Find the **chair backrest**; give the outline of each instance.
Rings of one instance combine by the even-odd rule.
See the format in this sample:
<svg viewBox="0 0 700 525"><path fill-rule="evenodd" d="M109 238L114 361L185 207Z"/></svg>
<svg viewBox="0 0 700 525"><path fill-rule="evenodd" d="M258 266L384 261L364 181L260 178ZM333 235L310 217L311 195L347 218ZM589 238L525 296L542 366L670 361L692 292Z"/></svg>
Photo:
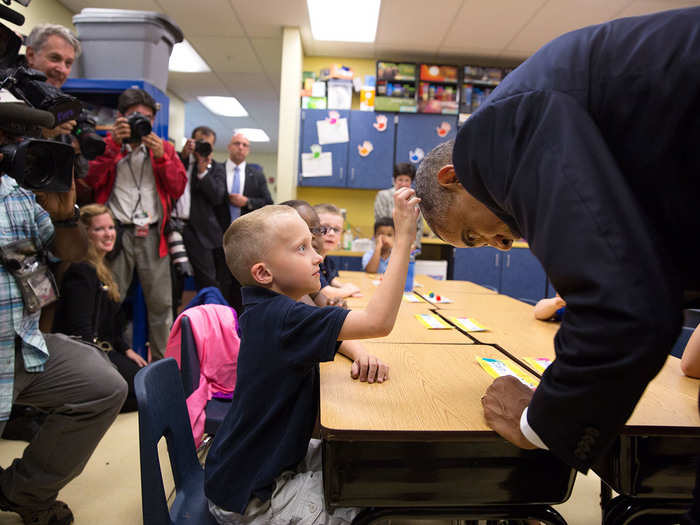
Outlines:
<svg viewBox="0 0 700 525"><path fill-rule="evenodd" d="M185 398L189 397L199 386L200 376L200 362L190 320L185 314L180 318L181 350L180 361L181 367L180 371Z"/></svg>
<svg viewBox="0 0 700 525"><path fill-rule="evenodd" d="M172 525L187 523L202 525L215 524L214 518L210 516L204 491L204 472L197 459L181 381L175 359L168 358L143 367L135 376L135 392L138 404L143 521L144 525ZM158 442L165 436L176 489L176 498L170 511L168 510L158 454Z"/></svg>

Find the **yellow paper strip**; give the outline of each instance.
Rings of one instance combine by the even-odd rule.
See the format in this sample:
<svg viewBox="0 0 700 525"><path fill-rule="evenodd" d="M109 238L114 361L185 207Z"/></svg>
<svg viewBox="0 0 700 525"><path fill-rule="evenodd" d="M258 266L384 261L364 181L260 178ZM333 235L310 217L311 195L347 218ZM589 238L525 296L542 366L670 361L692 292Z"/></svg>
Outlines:
<svg viewBox="0 0 700 525"><path fill-rule="evenodd" d="M489 330L474 318L455 317L451 317L450 320L465 331L470 332L484 331Z"/></svg>
<svg viewBox="0 0 700 525"><path fill-rule="evenodd" d="M529 377L516 367L507 361L489 358L482 358L477 356L476 359L480 366L490 375L495 378L511 375L519 379L522 383L531 388L535 388L539 382L535 379Z"/></svg>
<svg viewBox="0 0 700 525"><path fill-rule="evenodd" d="M415 314L417 319L428 329L450 329L451 327L438 317L432 314Z"/></svg>

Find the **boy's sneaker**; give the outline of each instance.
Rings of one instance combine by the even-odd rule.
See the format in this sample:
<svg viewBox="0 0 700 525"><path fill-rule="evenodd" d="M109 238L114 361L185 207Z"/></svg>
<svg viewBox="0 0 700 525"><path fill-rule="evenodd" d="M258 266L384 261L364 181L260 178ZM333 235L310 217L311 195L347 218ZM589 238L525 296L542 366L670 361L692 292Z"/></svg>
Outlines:
<svg viewBox="0 0 700 525"><path fill-rule="evenodd" d="M18 506L8 500L0 490L0 510L12 512L19 514L22 520L25 525L69 525L73 523L74 519L73 514L69 508L64 502L57 500L52 503L50 507L40 510Z"/></svg>

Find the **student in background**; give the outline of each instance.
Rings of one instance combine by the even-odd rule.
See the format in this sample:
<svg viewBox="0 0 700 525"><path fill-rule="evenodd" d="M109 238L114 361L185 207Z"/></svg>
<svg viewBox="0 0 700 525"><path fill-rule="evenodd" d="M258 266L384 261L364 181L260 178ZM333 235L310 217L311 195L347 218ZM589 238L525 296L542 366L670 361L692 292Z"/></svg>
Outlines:
<svg viewBox="0 0 700 525"><path fill-rule="evenodd" d="M332 258L326 257L327 253L338 248L339 246L344 223L342 214L338 208L331 204L320 204L313 207L318 215L321 222L321 227L325 229L325 233L323 237L323 251L321 254L324 258L321 264L321 290L328 298L344 298L359 293L359 288L351 283L342 283L338 276L338 271Z"/></svg>
<svg viewBox="0 0 700 525"><path fill-rule="evenodd" d="M243 285L242 296L246 307L240 321L242 340L238 363L237 387L231 408L216 435L206 462L205 489L211 512L220 524L316 523L339 524L350 523L360 509L344 508L326 511L324 501L320 441L310 439L317 418L318 402L319 362L332 361L339 350L353 360L350 376L371 382L382 382L388 378L388 366L363 352L356 355L344 341L385 336L392 330L401 301L408 264L410 247L415 236L416 200L413 190L403 189L396 195L395 212L397 239L395 252L384 279L365 310L350 311L335 307L318 308L298 302L302 296L318 289L321 257L312 247L312 236L307 225L296 212L285 206L268 206L250 213L233 222L224 235L224 247L227 263L237 280Z"/></svg>
<svg viewBox="0 0 700 525"><path fill-rule="evenodd" d="M534 315L536 319L546 321L552 320L557 321L561 321L565 310L566 304L565 300L557 294L555 297L540 299L534 307Z"/></svg>
<svg viewBox="0 0 700 525"><path fill-rule="evenodd" d="M106 206L99 204L82 206L80 213L80 221L87 231L89 241L88 254L85 262L71 264L63 276L61 287L61 297L54 321L54 332L78 336L89 343L97 343L117 369L128 385L128 395L121 412L136 411L137 407L134 389L134 376L147 362L127 344L123 336L126 322L120 307L120 293L113 275L105 261L105 257L114 247L116 239L116 231L113 216Z"/></svg>
<svg viewBox="0 0 700 525"><path fill-rule="evenodd" d="M374 217L376 221L384 217L392 217L393 209L393 196L396 191L403 187L410 188L415 177L416 169L412 163L399 163L394 166L393 175L393 187L378 192L374 202ZM423 218L420 214L417 221L417 232L415 244L416 249L420 250L421 246L421 240L423 233Z"/></svg>
<svg viewBox="0 0 700 525"><path fill-rule="evenodd" d="M364 254L362 260L362 265L364 270L369 273L374 273L383 274L386 270L391 252L393 247L394 231L394 225L392 217L381 217L375 221L374 228L374 232L375 246Z"/></svg>

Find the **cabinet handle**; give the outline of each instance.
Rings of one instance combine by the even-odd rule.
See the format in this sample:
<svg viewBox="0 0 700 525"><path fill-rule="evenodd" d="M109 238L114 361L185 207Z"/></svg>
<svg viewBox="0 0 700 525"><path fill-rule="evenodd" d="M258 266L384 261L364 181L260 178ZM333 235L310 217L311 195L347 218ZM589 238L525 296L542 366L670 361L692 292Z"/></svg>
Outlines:
<svg viewBox="0 0 700 525"><path fill-rule="evenodd" d="M507 254L506 267L509 268L510 264L510 254Z"/></svg>
<svg viewBox="0 0 700 525"><path fill-rule="evenodd" d="M342 181L343 177L343 168L341 167L339 168L340 172L339 176Z"/></svg>
<svg viewBox="0 0 700 525"><path fill-rule="evenodd" d="M355 180L354 179L355 169L353 168L355 167L351 168L351 181Z"/></svg>
<svg viewBox="0 0 700 525"><path fill-rule="evenodd" d="M499 255L497 252L495 255L495 267L498 267L499 265Z"/></svg>

